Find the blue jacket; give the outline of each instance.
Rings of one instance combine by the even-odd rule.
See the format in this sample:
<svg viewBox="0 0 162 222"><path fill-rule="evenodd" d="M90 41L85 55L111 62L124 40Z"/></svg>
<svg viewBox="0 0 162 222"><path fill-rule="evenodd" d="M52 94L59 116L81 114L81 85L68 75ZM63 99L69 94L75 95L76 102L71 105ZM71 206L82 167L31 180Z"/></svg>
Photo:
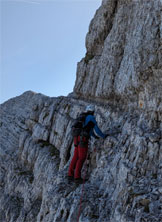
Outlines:
<svg viewBox="0 0 162 222"><path fill-rule="evenodd" d="M94 116L92 115L88 115L85 120L84 127L90 122L93 122L94 123L94 127L90 130L90 136L96 137L95 136L95 135L93 131L94 129L95 131L99 137L105 138L106 135L102 133L102 132L99 128L96 121Z"/></svg>

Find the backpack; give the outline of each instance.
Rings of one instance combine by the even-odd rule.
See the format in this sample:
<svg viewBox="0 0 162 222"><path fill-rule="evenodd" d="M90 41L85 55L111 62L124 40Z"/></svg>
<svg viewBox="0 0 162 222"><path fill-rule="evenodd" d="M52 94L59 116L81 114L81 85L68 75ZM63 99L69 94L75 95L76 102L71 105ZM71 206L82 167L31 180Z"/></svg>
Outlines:
<svg viewBox="0 0 162 222"><path fill-rule="evenodd" d="M72 133L73 137L81 135L84 130L84 125L86 117L90 114L86 113L82 113L79 115L80 116L76 118L73 125L72 126Z"/></svg>

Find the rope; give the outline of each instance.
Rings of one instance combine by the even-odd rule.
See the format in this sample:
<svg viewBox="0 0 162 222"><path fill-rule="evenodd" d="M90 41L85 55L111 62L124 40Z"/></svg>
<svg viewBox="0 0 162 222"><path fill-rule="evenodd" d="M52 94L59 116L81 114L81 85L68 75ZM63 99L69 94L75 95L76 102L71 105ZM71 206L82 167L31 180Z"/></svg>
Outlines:
<svg viewBox="0 0 162 222"><path fill-rule="evenodd" d="M80 199L80 203L78 215L77 222L79 222L79 220L81 212L82 202L84 191L84 189L85 179L88 167L87 160L88 154L87 154L86 158L86 162L87 170L86 168L85 173L83 179L82 190Z"/></svg>

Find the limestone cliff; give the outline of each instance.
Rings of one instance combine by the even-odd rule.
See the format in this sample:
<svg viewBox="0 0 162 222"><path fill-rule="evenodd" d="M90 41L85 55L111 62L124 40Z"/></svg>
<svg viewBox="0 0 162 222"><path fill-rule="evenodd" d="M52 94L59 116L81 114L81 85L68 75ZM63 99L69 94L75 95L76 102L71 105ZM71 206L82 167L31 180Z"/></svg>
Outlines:
<svg viewBox="0 0 162 222"><path fill-rule="evenodd" d="M89 148L90 155L86 182L84 186L84 194L79 222L162 222L162 103L161 99L162 91L162 4L160 0L103 0L101 6L97 11L89 26L89 31L86 37L87 54L78 64L76 81L73 93L66 97L52 98L29 91L0 105L0 222L77 222L82 186L69 185L66 179L67 171L74 149L70 132L73 119L90 103L95 104L95 113L98 124L103 131L108 131L109 135L105 140L101 139L97 140L92 139ZM86 164L83 169L83 174L87 169Z"/></svg>

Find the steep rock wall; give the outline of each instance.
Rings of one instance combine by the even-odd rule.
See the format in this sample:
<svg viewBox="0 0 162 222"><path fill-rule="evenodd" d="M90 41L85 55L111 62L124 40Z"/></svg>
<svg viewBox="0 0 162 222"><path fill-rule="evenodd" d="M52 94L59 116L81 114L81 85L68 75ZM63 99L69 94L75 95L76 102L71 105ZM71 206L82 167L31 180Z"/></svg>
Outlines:
<svg viewBox="0 0 162 222"><path fill-rule="evenodd" d="M70 132L73 119L90 103L95 104L95 113L98 124L103 131L108 131L109 135L106 139L92 140L89 147L90 156L88 170L86 176L88 180L85 184L80 218L79 222L140 222L144 221L151 222L158 222L162 220L162 119L162 109L161 97L162 93L161 82L161 35L162 31L161 22L161 6L160 1L104 0L91 23L86 39L87 53L85 57L78 65L76 82L73 93L66 97L50 98L41 94L37 94L29 91L20 96L10 100L0 106L0 222L34 222L38 221L49 222L76 222L78 216L82 186L68 185L66 177L68 168L74 149ZM87 169L86 163L82 171L83 175Z"/></svg>
<svg viewBox="0 0 162 222"><path fill-rule="evenodd" d="M11 100L1 106L1 135L3 135L1 142L1 155L0 200L1 211L0 221L14 221L18 222L27 221L77 221L82 186L69 185L66 179L67 171L73 150L72 140L70 132L70 128L73 119L77 113L84 109L87 104L85 101L67 97L51 98L30 92L27 92L19 97ZM97 141L92 140L89 148L90 156L87 178L88 180L85 185L85 192L82 204L82 210L80 221L140 221L144 220L149 221L158 221L162 218L161 211L162 194L161 185L161 161L162 137L161 133L162 125L162 117L160 113L156 112L144 112L140 110L127 110L122 107L109 105L101 104L95 102L97 120L103 131L108 129L110 136L105 140L101 139ZM83 174L86 169L86 165L84 166Z"/></svg>
<svg viewBox="0 0 162 222"><path fill-rule="evenodd" d="M87 53L85 57L78 63L76 83L74 89L75 93L79 96L93 98L118 100L129 104L133 103L133 106L141 106L148 109L158 108L161 103L162 73L161 74L162 66L162 9L161 2L158 0L153 1L147 0L104 0L101 7L100 7L90 25L86 39Z"/></svg>

